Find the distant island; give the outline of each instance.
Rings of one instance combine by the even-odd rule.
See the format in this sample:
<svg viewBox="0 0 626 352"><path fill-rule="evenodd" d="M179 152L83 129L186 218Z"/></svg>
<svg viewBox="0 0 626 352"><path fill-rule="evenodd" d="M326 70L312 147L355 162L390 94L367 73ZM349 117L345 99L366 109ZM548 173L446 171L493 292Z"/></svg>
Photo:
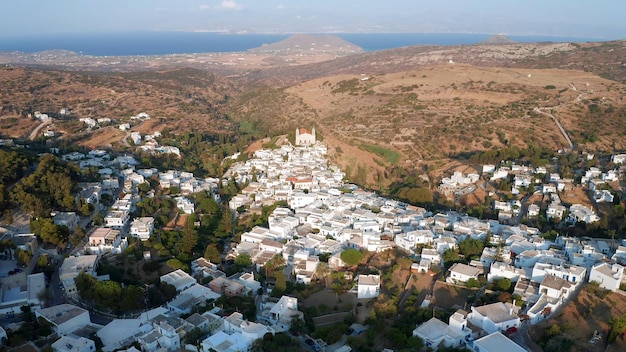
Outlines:
<svg viewBox="0 0 626 352"><path fill-rule="evenodd" d="M334 35L297 34L295 34L283 40L269 44L265 44L260 47L247 50L251 52L291 52L295 51L308 52L315 51L328 52L359 53L364 51L362 48L339 37Z"/></svg>
<svg viewBox="0 0 626 352"><path fill-rule="evenodd" d="M517 43L516 41L510 38L505 35L493 35L481 42L480 44L512 44Z"/></svg>

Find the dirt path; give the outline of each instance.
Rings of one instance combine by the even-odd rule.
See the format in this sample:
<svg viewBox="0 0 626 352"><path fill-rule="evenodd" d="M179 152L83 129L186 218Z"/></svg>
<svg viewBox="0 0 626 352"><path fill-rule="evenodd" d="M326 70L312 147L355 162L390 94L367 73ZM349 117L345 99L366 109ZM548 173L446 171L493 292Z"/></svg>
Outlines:
<svg viewBox="0 0 626 352"><path fill-rule="evenodd" d="M563 127L557 118L550 112L545 112L540 109L540 108L537 107L533 109L535 112L543 114L548 116L551 117L559 129L561 133L567 141L569 145L570 150L574 150L574 145L571 140L565 129Z"/></svg>
<svg viewBox="0 0 626 352"><path fill-rule="evenodd" d="M51 120L47 120L43 122L33 130L30 134L28 138L30 140L34 140L40 133L40 132L43 128L44 127L52 123L52 121Z"/></svg>

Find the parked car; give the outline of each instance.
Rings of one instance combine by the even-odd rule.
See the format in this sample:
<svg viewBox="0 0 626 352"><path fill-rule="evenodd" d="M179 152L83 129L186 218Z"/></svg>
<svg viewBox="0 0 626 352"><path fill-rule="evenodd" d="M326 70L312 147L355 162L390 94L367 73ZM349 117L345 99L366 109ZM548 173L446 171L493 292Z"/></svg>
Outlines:
<svg viewBox="0 0 626 352"><path fill-rule="evenodd" d="M509 328L505 331L505 334L509 335L514 333L518 331L517 327L513 326Z"/></svg>

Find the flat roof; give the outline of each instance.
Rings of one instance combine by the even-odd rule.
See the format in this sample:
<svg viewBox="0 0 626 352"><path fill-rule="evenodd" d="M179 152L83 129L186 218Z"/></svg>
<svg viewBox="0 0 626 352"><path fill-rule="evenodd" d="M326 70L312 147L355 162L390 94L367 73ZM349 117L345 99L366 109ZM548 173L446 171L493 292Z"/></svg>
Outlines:
<svg viewBox="0 0 626 352"><path fill-rule="evenodd" d="M499 332L498 331L474 341L474 346L480 346L481 350L488 352L499 352L503 351L512 352L526 352L526 350Z"/></svg>

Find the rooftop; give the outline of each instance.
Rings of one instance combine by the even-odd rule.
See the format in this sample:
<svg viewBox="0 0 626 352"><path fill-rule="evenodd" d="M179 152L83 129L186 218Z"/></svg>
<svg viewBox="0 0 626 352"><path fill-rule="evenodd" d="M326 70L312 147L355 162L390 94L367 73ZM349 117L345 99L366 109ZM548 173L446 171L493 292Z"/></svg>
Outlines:
<svg viewBox="0 0 626 352"><path fill-rule="evenodd" d="M481 351L492 352L499 352L503 351L512 352L525 352L526 350L508 338L500 332L496 332L489 335L483 337L479 339L474 342L474 346L480 346Z"/></svg>

